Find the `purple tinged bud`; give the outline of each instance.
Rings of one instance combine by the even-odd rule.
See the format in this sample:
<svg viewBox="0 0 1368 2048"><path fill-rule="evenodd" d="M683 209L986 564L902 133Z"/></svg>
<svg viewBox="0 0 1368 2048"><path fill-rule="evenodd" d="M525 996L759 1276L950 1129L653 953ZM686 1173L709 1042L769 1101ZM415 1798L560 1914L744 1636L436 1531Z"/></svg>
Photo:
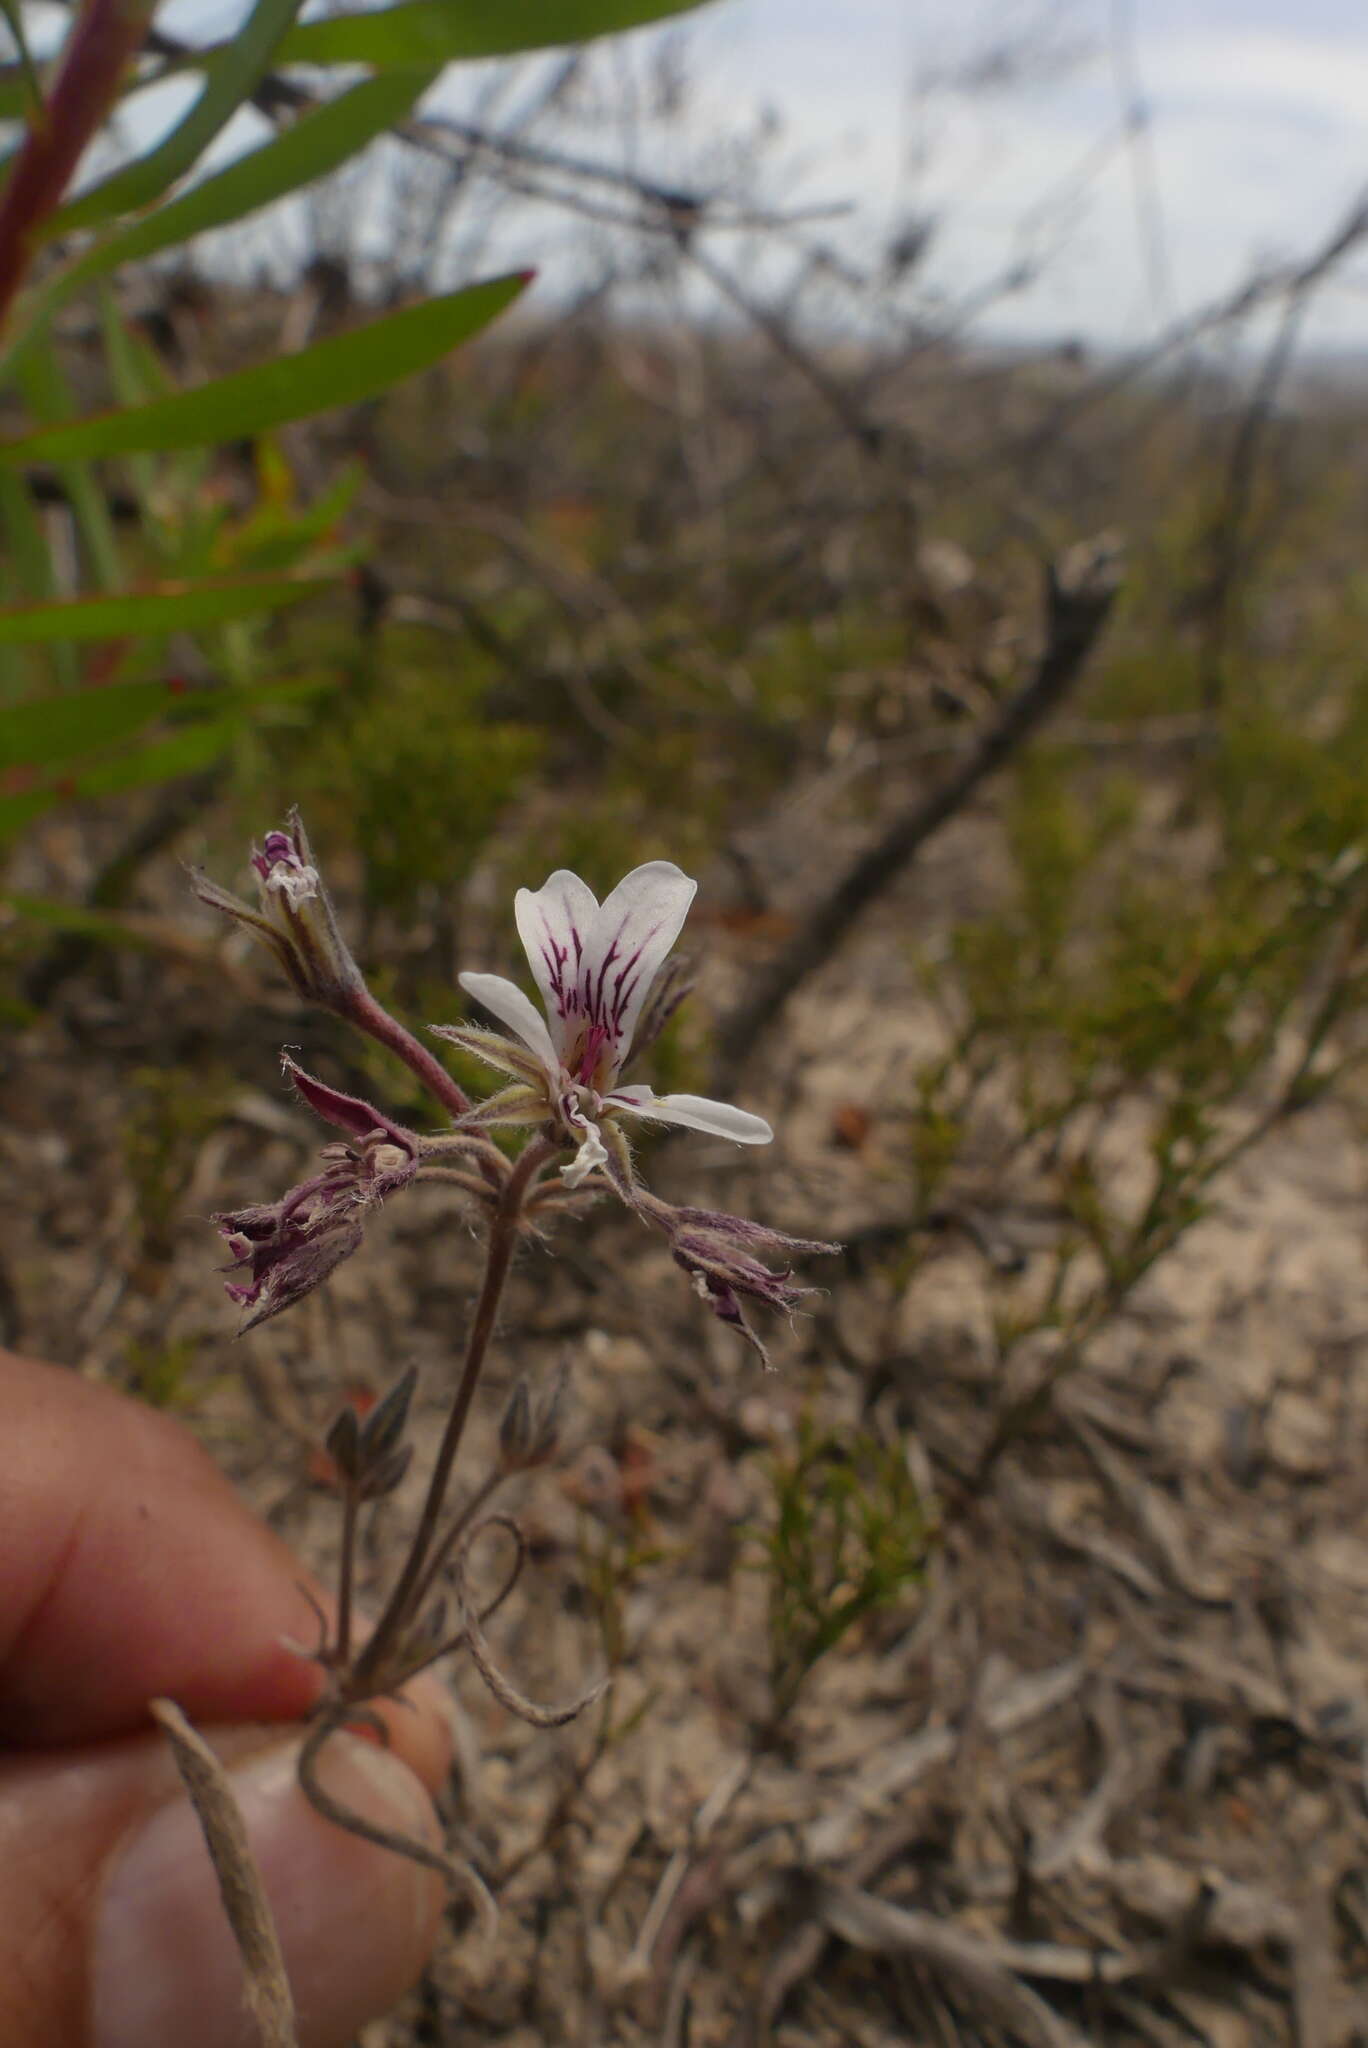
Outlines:
<svg viewBox="0 0 1368 2048"><path fill-rule="evenodd" d="M247 1283L227 1281L224 1291L241 1306L253 1310L240 1327L239 1335L286 1309L321 1284L362 1243L363 1231L359 1219L335 1212L302 1223L287 1223L269 1237L259 1232L252 1238L238 1232L239 1218L228 1214L215 1217L236 1257L233 1270L247 1269Z"/></svg>
<svg viewBox="0 0 1368 2048"><path fill-rule="evenodd" d="M768 1308L791 1314L811 1290L794 1283L791 1265L776 1271L754 1254L793 1256L833 1254L841 1248L836 1243L798 1239L745 1218L698 1208L673 1208L653 1196L638 1196L635 1207L666 1235L674 1261L689 1275L699 1296L719 1319L737 1330L769 1366L766 1348L745 1317L742 1297Z"/></svg>
<svg viewBox="0 0 1368 2048"><path fill-rule="evenodd" d="M261 849L254 849L250 860L257 876L259 907L257 911L197 870L191 876L199 899L243 925L269 947L300 996L344 1015L351 1015L365 988L363 977L342 937L329 896L313 859L298 811L291 811L285 828L266 832Z"/></svg>
<svg viewBox="0 0 1368 2048"><path fill-rule="evenodd" d="M238 1334L285 1310L314 1289L362 1244L365 1212L414 1179L419 1163L419 1140L368 1104L331 1089L287 1061L287 1071L302 1096L318 1113L355 1137L355 1144L325 1147L326 1170L289 1190L279 1201L218 1214L214 1218L234 1259L231 1271L242 1276L225 1283L230 1297L251 1311Z"/></svg>
<svg viewBox="0 0 1368 2048"><path fill-rule="evenodd" d="M282 1057L282 1067L287 1077L309 1107L322 1118L360 1142L382 1137L416 1160L419 1149L419 1138L363 1100L334 1089L307 1073L286 1055Z"/></svg>

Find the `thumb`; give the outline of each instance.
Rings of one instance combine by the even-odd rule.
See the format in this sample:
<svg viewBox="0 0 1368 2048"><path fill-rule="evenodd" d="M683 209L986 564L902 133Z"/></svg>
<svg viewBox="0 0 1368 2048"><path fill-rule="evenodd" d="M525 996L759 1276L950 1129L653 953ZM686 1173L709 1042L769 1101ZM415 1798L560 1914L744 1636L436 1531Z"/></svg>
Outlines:
<svg viewBox="0 0 1368 2048"><path fill-rule="evenodd" d="M74 1753L17 1758L0 1766L0 2042L42 2041L45 2048L155 2048L192 2039L198 2048L256 2048L258 2037L245 2004L241 1969L200 1828L163 1741L138 1736ZM391 2006L419 1974L436 1934L445 1888L436 1873L340 1829L314 1812L295 1781L299 1738L239 1728L207 1734L228 1768L279 1932L298 2012L300 2048L343 2048L365 2022ZM318 1775L330 1795L374 1823L439 1846L436 1818L420 1781L397 1756L359 1738L338 1734L323 1749Z"/></svg>

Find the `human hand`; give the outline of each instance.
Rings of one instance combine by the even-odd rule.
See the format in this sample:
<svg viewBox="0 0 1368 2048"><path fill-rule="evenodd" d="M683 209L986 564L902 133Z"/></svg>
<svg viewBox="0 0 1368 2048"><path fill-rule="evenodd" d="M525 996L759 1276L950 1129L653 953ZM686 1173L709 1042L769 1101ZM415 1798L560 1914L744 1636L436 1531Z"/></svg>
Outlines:
<svg viewBox="0 0 1368 2048"><path fill-rule="evenodd" d="M331 1825L310 1808L294 1780L299 1733L295 1723L320 1691L319 1671L283 1646L283 1636L311 1642L317 1627L289 1550L248 1511L191 1436L166 1417L65 1371L0 1354L0 2048L251 2048L257 2038L243 2002L241 1973L204 1843L163 1738L150 1730L148 1700L172 1696L228 1765L281 1937L298 2008L302 2048L341 2048L366 2020L391 2006L420 1972L435 1936L445 1892L438 1875ZM431 1799L450 1763L449 1726L435 1682L418 1681L408 1710L386 1710L390 1749L344 1734L327 1744L320 1774L334 1796L372 1820L438 1845Z"/></svg>

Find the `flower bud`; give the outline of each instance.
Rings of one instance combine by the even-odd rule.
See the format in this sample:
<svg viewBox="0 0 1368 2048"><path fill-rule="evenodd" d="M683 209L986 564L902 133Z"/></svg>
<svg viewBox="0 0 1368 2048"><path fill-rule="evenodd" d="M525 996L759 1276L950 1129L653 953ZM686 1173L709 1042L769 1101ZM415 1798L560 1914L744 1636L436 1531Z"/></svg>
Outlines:
<svg viewBox="0 0 1368 2048"><path fill-rule="evenodd" d="M312 857L299 813L291 810L285 828L269 831L251 857L257 876L259 911L211 880L201 871L193 871L193 886L201 901L223 912L253 932L272 952L300 996L347 1016L363 990L365 982L340 933L330 899Z"/></svg>
<svg viewBox="0 0 1368 2048"><path fill-rule="evenodd" d="M499 1438L501 1468L507 1475L548 1462L558 1448L561 1405L568 1375L562 1366L554 1374L549 1383L534 1398L524 1378L515 1384L500 1425Z"/></svg>
<svg viewBox="0 0 1368 2048"><path fill-rule="evenodd" d="M411 1182L418 1171L419 1140L363 1101L329 1088L286 1059L284 1068L298 1091L316 1112L353 1137L356 1143L324 1148L325 1170L288 1191L280 1201L216 1215L215 1220L228 1243L236 1278L226 1284L230 1297L252 1312L242 1326L243 1332L288 1307L313 1290L362 1243L365 1214ZM400 1409L399 1429L413 1388L406 1376L375 1412L378 1418L393 1399Z"/></svg>

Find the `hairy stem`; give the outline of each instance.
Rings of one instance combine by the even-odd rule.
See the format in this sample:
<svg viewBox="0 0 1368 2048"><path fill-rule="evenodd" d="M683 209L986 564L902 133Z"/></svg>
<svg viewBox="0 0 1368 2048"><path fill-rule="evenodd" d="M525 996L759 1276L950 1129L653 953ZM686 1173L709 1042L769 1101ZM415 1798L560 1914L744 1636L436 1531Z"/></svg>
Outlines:
<svg viewBox="0 0 1368 2048"><path fill-rule="evenodd" d="M360 1653L346 1688L355 1699L368 1696L428 1588L427 1562L436 1537L451 1476L495 1325L502 1294L515 1250L524 1201L540 1172L558 1148L550 1139L533 1138L523 1150L499 1195L488 1235L485 1272L470 1328L459 1384L447 1420L412 1547L370 1639Z"/></svg>
<svg viewBox="0 0 1368 2048"><path fill-rule="evenodd" d="M403 1061L437 1100L456 1117L470 1113L471 1105L469 1098L443 1066L407 1029L391 1016L368 990L363 988L348 1004L347 1015L356 1026Z"/></svg>

